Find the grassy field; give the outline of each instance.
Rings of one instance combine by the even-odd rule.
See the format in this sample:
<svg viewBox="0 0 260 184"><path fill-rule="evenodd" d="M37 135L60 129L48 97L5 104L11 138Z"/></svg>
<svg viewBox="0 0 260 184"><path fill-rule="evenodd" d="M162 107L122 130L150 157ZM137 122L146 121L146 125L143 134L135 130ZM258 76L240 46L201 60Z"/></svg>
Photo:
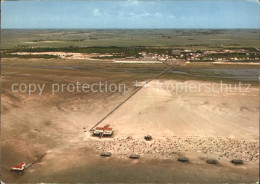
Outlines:
<svg viewBox="0 0 260 184"><path fill-rule="evenodd" d="M123 47L139 46L180 48L193 49L207 49L230 48L236 48L247 47L259 48L258 38L259 38L258 30L199 30L177 29L173 30L169 29L155 30L114 30L110 29L106 30L56 30L2 30L2 41L1 39L2 49L13 49L19 47L41 47L62 48L71 46L86 47L108 47L112 46Z"/></svg>

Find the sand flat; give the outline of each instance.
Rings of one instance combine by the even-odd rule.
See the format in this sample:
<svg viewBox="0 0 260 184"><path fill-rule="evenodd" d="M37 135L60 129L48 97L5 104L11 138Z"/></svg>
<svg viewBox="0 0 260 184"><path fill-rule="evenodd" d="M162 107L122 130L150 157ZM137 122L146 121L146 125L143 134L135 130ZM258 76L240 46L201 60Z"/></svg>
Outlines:
<svg viewBox="0 0 260 184"><path fill-rule="evenodd" d="M8 89L8 84L18 80L32 82L33 75L35 82L46 82L74 80L89 81L98 81L108 77L110 81L117 79L120 74L128 81L138 74L123 72L132 65L125 66L120 70L123 74L117 73L112 74L111 70L118 69L116 64L108 66L113 68L107 71L100 66L93 70L92 65L81 70L74 69L66 70L62 67L43 69L41 64L32 69L28 68L4 65L4 85L1 97L2 103L2 121L1 146L2 150L1 167L1 172L4 181L14 183L39 182L83 182L104 182L108 180L115 182L133 181L132 177L136 178L135 182L175 182L190 182L195 180L199 183L206 182L254 182L258 180L259 146L258 138L259 92L258 87L252 87L250 93L238 93L232 92L224 93L188 92L179 92L156 88L157 83L170 85L184 84L186 81L172 80L154 80L141 90L104 121L100 126L110 124L115 130L114 138L100 139L92 136L88 130L97 122L133 92L134 86L124 94L88 93L72 94L64 93L52 96L46 92L42 96L11 93ZM40 163L31 168L21 177L14 176L9 171L11 165L24 161L28 163L47 150L48 153ZM232 158L242 158L245 164L237 167L229 163ZM182 165L176 161L179 156L187 156L190 160L189 165ZM208 157L216 159L221 163L217 166L208 165L204 160ZM141 154L140 160L136 161L129 160L128 156L133 153ZM108 151L112 152L112 157L103 159L99 156L102 151ZM217 83L189 80L187 82L196 85ZM151 133L154 139L149 143L144 140L144 135ZM206 175L201 173L206 170L211 174ZM130 72L141 70L136 68ZM98 177L101 171L103 177ZM58 73L54 78L54 71ZM146 71L152 71L148 67ZM140 85L145 83L140 81ZM158 171L163 171L163 175Z"/></svg>

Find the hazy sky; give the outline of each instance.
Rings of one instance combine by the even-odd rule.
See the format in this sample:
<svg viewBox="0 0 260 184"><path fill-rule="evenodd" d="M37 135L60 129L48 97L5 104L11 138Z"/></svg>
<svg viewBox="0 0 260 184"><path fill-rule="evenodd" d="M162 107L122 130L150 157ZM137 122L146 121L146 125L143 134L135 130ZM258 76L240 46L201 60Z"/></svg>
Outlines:
<svg viewBox="0 0 260 184"><path fill-rule="evenodd" d="M5 1L1 3L2 13L2 28L259 28L259 2L256 0L231 0L201 1L197 0L189 1L160 1L156 0L152 1L75 1L58 1Z"/></svg>

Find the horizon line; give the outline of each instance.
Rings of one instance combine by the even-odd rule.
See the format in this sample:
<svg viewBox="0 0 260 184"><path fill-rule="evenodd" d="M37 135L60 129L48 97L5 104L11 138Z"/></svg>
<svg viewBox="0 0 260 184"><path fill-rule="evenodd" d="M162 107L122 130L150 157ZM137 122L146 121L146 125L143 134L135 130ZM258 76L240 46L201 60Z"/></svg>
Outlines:
<svg viewBox="0 0 260 184"><path fill-rule="evenodd" d="M259 28L241 28L237 27L239 28L1 28L1 30L16 29L32 30L35 29L39 30L54 29L66 30L70 29L87 30L100 30L105 29L116 30L114 29L121 30L152 30L169 29L206 29L211 30L209 29L220 30L224 30L231 29L229 30L240 29L245 29L243 30L250 29L259 30Z"/></svg>

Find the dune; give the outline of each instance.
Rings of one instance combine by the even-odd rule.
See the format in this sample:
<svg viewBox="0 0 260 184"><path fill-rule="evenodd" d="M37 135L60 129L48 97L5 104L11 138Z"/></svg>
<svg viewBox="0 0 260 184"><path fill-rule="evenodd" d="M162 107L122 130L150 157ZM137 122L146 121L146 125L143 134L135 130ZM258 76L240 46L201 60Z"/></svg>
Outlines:
<svg viewBox="0 0 260 184"><path fill-rule="evenodd" d="M155 136L161 137L170 136L190 136L195 135L204 137L217 136L221 136L233 138L241 138L254 141L257 141L259 137L258 132L259 127L258 120L258 112L259 106L258 101L259 97L257 88L252 88L247 93L245 87L243 92L208 92L204 89L194 92L187 91L180 92L180 87L174 90L164 87L158 88L158 85L161 86L162 81L152 81L150 84L142 89L135 95L104 121L100 125L111 124L116 130L118 136L124 135L131 136L142 137L149 133ZM162 86L172 86L185 85L185 82L169 81L164 81ZM196 85L209 84L211 83L195 81L189 81L188 84Z"/></svg>

